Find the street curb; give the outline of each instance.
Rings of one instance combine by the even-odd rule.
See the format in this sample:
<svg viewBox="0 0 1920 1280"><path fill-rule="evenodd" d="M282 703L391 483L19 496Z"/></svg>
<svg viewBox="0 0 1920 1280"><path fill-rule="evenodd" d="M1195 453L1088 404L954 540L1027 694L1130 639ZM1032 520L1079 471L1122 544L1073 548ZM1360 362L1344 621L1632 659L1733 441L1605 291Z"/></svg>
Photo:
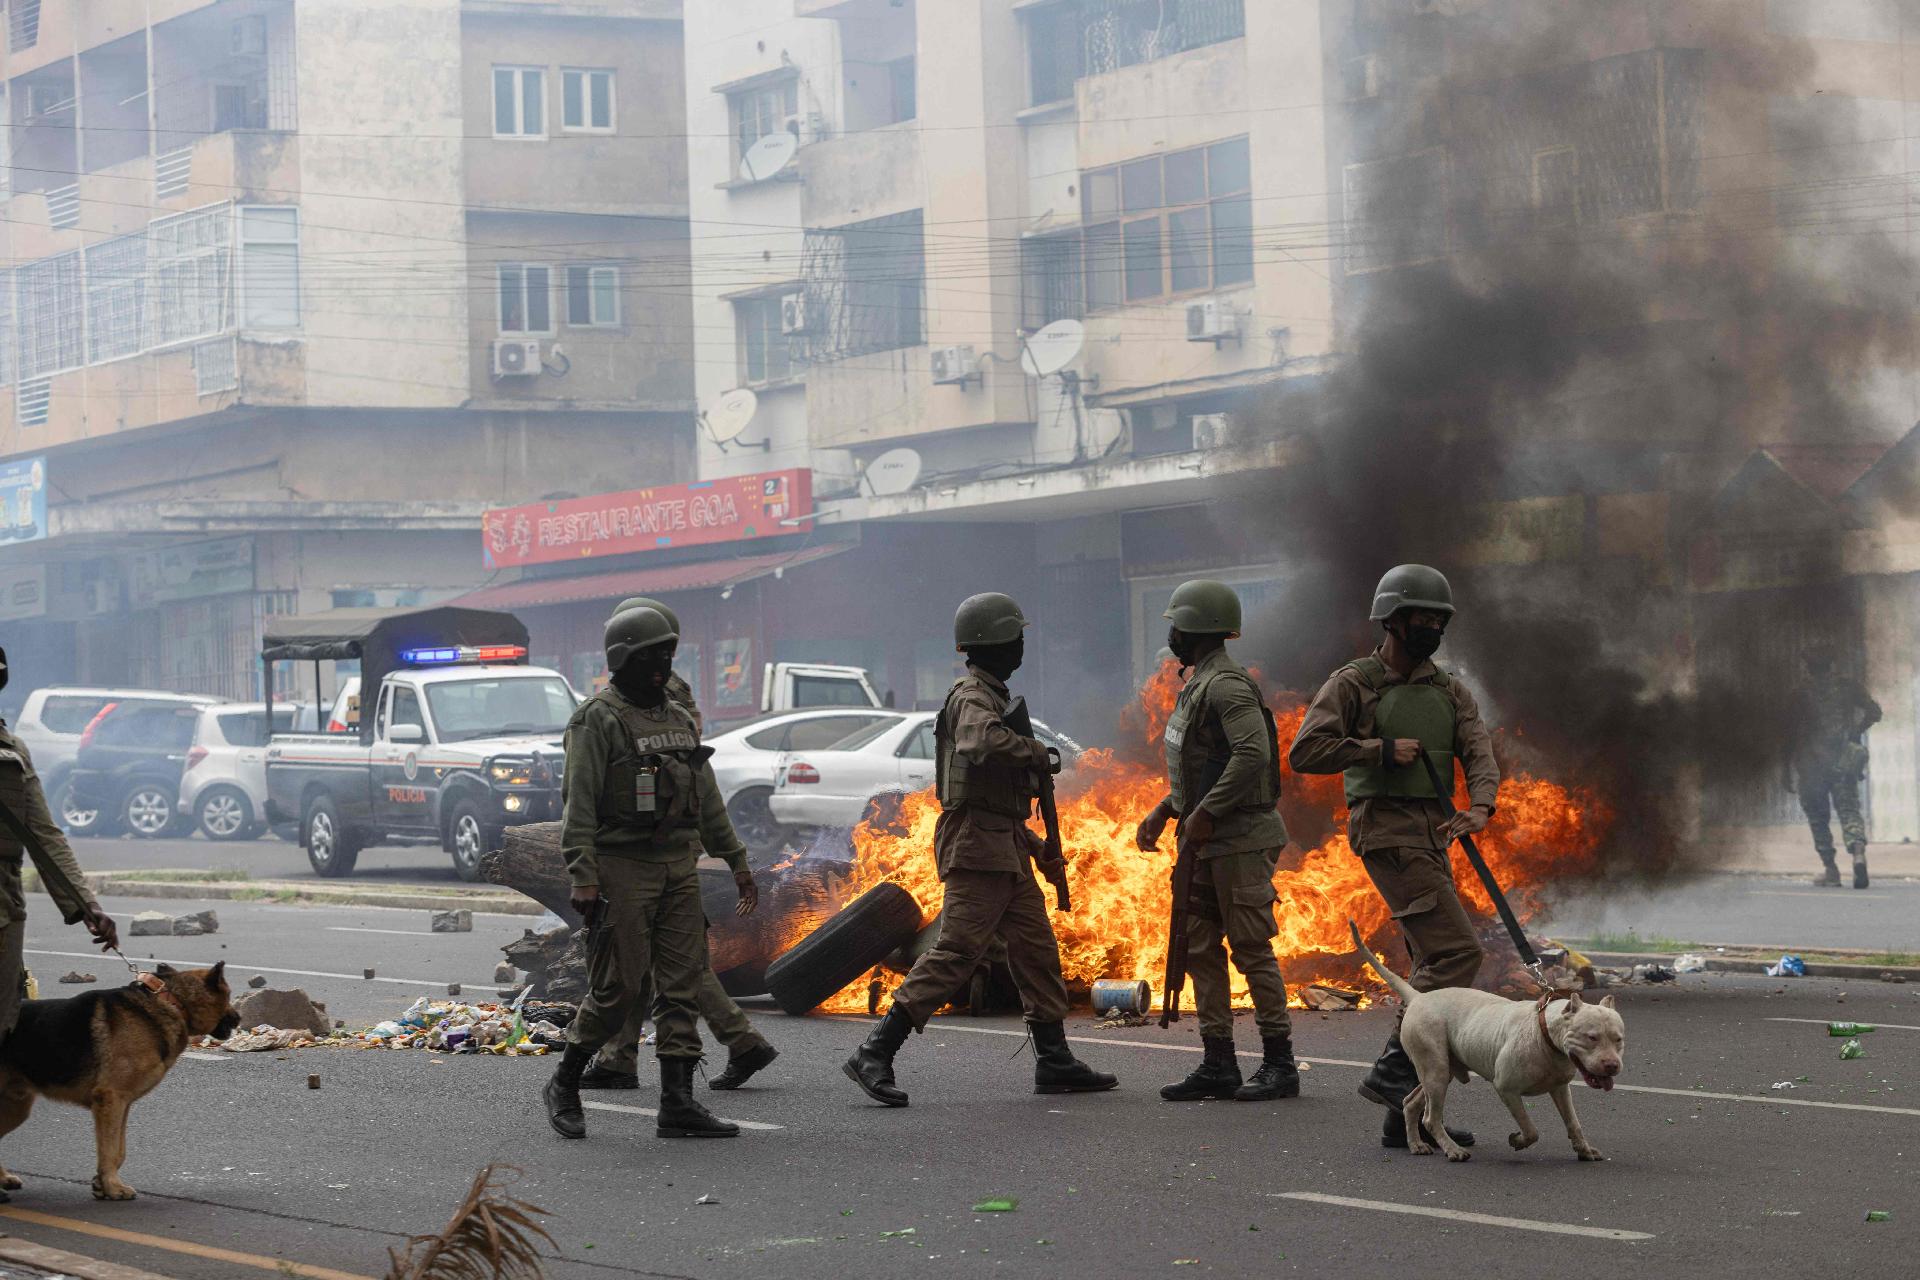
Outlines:
<svg viewBox="0 0 1920 1280"><path fill-rule="evenodd" d="M1805 976L1878 981L1882 974L1892 974L1912 982L1920 982L1920 967L1869 965L1807 961ZM1594 963L1612 967L1652 964L1671 966L1678 953L1648 953L1602 952L1587 950L1574 943L1567 944ZM1770 962L1696 953L1704 956L1707 972L1743 973L1764 975Z"/></svg>
<svg viewBox="0 0 1920 1280"><path fill-rule="evenodd" d="M291 904L368 906L426 910L466 910L493 914L541 916L546 908L521 894L448 894L429 891L386 893L368 890L318 888L295 882L251 881L145 881L122 878L116 873L87 873L87 884L98 897L274 902L274 895L290 892L294 895Z"/></svg>
<svg viewBox="0 0 1920 1280"><path fill-rule="evenodd" d="M107 1262L9 1237L0 1237L0 1261L12 1262L60 1273L78 1280L171 1280L156 1273Z"/></svg>

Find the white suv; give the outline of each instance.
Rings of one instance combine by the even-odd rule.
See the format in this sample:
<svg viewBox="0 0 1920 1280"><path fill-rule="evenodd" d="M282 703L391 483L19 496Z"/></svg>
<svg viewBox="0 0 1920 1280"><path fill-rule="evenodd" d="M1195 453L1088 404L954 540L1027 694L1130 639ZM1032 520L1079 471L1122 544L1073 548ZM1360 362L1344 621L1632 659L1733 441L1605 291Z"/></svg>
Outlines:
<svg viewBox="0 0 1920 1280"><path fill-rule="evenodd" d="M206 706L222 701L210 696L128 689L51 686L34 689L26 699L13 730L29 750L55 818L71 828L90 830L98 815L68 811L65 794L67 776L75 760L83 732L104 707L113 702L178 703Z"/></svg>
<svg viewBox="0 0 1920 1280"><path fill-rule="evenodd" d="M193 819L199 831L209 840L226 841L255 838L265 826L266 784L264 755L267 742L265 703L229 703L205 707L201 711L180 784L178 810ZM275 703L274 726L278 732L311 731L315 708Z"/></svg>

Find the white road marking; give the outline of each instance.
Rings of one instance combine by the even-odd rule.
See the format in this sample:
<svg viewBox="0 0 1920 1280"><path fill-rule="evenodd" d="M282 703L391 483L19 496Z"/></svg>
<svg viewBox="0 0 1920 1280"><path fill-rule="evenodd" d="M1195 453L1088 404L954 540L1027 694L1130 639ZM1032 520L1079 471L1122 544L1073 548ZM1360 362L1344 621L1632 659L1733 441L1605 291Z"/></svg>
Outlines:
<svg viewBox="0 0 1920 1280"><path fill-rule="evenodd" d="M1298 1201L1442 1219L1503 1228L1622 1241L1643 1241L1655 1238L1652 1234L1627 1230L1499 1216L1433 1206L1405 1204L1309 1192L1272 1193L1277 1197Z"/></svg>
<svg viewBox="0 0 1920 1280"><path fill-rule="evenodd" d="M584 1108L651 1117L658 1117L657 1109L604 1102L596 1100L585 1100L582 1104ZM729 1122L739 1126L743 1129L763 1131L776 1131L784 1129L783 1125L729 1118Z"/></svg>
<svg viewBox="0 0 1920 1280"><path fill-rule="evenodd" d="M1774 1022L1820 1025L1825 1026L1830 1020L1826 1019L1775 1017L1770 1017L1763 1020ZM1872 1023L1876 1029L1888 1029L1920 1031L1920 1026L1898 1024Z"/></svg>
<svg viewBox="0 0 1920 1280"><path fill-rule="evenodd" d="M422 937L433 936L429 930L421 929L408 930L386 929L366 927L336 926L326 926L326 931L333 931Z"/></svg>
<svg viewBox="0 0 1920 1280"><path fill-rule="evenodd" d="M182 1053L182 1058L199 1061L222 1062L229 1062L233 1060L232 1055L222 1052L213 1052L189 1050Z"/></svg>
<svg viewBox="0 0 1920 1280"><path fill-rule="evenodd" d="M1628 1084L1615 1084L1615 1091L1709 1099L1776 1106L1794 1106L1855 1111L1887 1115L1920 1116L1920 1109L1883 1106L1867 1104L1784 1098L1776 1094L1754 1095ZM1077 1042L1086 1045L1108 1044L1192 1053L1204 1052L1201 1046L1170 1044L1089 1036ZM929 1030L1025 1038L1027 1033L997 1028L961 1026L949 1022L945 1024L929 1023ZM1371 1062L1310 1057L1304 1057L1299 1060L1316 1065L1337 1066L1365 1069L1373 1066Z"/></svg>
<svg viewBox="0 0 1920 1280"><path fill-rule="evenodd" d="M332 979L355 982L368 981L415 987L427 986L445 988L448 984L447 979L423 979L380 977L366 979L360 974L354 974L274 968L247 964L230 958L226 961L231 969L289 976ZM193 968L210 967L209 962L156 957L151 960L132 960L136 964L168 964L176 968ZM71 958L89 958L96 953L28 949L24 954ZM490 980L460 983L463 990L490 991L501 985Z"/></svg>

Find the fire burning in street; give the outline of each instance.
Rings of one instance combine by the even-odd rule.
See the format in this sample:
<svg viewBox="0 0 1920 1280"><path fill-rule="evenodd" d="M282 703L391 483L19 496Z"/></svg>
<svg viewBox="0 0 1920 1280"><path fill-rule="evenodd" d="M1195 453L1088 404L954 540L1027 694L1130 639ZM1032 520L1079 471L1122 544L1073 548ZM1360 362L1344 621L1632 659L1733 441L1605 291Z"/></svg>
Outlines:
<svg viewBox="0 0 1920 1280"><path fill-rule="evenodd" d="M1074 912L1052 916L1068 981L1089 984L1099 978L1141 979L1158 992L1163 979L1174 840L1170 829L1157 852L1141 852L1133 843L1137 822L1166 794L1164 775L1152 761L1181 682L1175 664L1169 661L1147 681L1124 723L1149 748L1134 760L1109 751L1088 751L1060 781L1058 806ZM1345 928L1351 916L1383 955L1402 956L1386 907L1342 835L1334 835L1310 850L1289 846L1276 872L1276 952L1292 990L1319 979L1351 983L1362 980ZM1599 798L1522 772L1503 779L1498 812L1478 845L1523 919L1541 906L1541 893L1558 879L1590 870L1611 815ZM911 891L930 920L944 898L932 851L938 804L931 789L905 797L895 818L864 823L853 832L855 858L847 899L887 880ZM1345 805L1339 776L1297 776L1285 771L1283 806L1290 817L1321 815L1326 829ZM1306 708L1298 695L1281 695L1274 703L1282 761ZM1469 910L1491 917L1493 905L1463 859L1456 859L1456 879ZM864 979L836 995L825 1008L843 1011L865 1010L868 986ZM1230 967L1237 1002L1246 998L1244 978Z"/></svg>

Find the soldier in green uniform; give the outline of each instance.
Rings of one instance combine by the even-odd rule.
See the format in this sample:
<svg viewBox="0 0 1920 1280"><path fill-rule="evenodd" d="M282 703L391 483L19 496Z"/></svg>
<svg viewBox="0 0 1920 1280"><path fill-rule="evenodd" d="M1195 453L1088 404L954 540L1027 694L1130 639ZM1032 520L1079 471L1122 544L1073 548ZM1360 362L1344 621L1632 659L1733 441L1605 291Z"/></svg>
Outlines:
<svg viewBox="0 0 1920 1280"><path fill-rule="evenodd" d="M664 693L678 634L657 610L641 607L621 612L606 625L605 642L612 684L577 709L567 728L562 850L573 886L572 903L590 923L589 992L569 1030L569 1043L543 1094L551 1125L565 1138L586 1136L578 1083L594 1053L623 1028L650 982L659 997L657 1046L662 1085L657 1131L663 1137L732 1137L739 1127L714 1118L692 1095L690 1082L702 1050L696 1024L702 974L708 971L706 933L697 866L703 847L732 866L743 916L757 906L757 889L722 802L692 717Z"/></svg>
<svg viewBox="0 0 1920 1280"><path fill-rule="evenodd" d="M1140 824L1135 840L1142 850L1155 850L1168 822L1177 818L1181 855L1194 859L1189 901L1188 958L1204 1046L1204 1059L1185 1079L1160 1090L1165 1100L1233 1099L1260 1101L1298 1097L1301 1077L1293 1055L1286 989L1271 943L1276 931L1273 875L1289 835L1278 811L1279 776L1274 725L1251 675L1226 652L1225 641L1239 636L1243 612L1237 595L1225 583L1198 579L1178 586L1164 615L1171 623L1168 645L1183 668L1192 668L1166 726L1164 741L1170 791ZM1248 979L1263 1045L1263 1061L1251 1080L1243 1081L1235 1055L1227 962L1230 949L1234 966Z"/></svg>
<svg viewBox="0 0 1920 1280"><path fill-rule="evenodd" d="M1420 991L1471 985L1484 955L1455 887L1449 854L1455 838L1482 830L1494 812L1500 778L1488 731L1465 684L1431 662L1455 611L1447 578L1429 566L1409 564L1390 569L1377 586L1370 616L1386 633L1375 652L1335 671L1312 699L1289 753L1291 768L1302 774L1345 773L1349 841L1401 929L1415 964L1408 982ZM1408 1145L1401 1105L1419 1079L1401 1044L1397 1025L1384 1050L1358 1089L1362 1096L1387 1108L1382 1142L1390 1148ZM1451 818L1419 758L1424 751L1450 785L1457 757L1464 769L1471 804ZM1461 1146L1472 1145L1471 1133L1449 1130Z"/></svg>
<svg viewBox="0 0 1920 1280"><path fill-rule="evenodd" d="M0 721L0 804L33 838L23 841L9 824L0 824L0 894L4 894L5 920L0 925L0 1042L13 1030L24 994L25 971L23 954L27 913L22 874L23 858L30 855L40 873L41 882L68 924L84 923L94 940L105 949L117 946L117 926L87 891L84 876L63 832L52 820L40 781L25 745ZM7 683L8 670L4 651L0 651L0 689Z"/></svg>
<svg viewBox="0 0 1920 1280"><path fill-rule="evenodd" d="M1002 593L983 593L964 600L955 615L955 648L966 655L968 672L952 685L936 725L936 788L942 811L935 828L936 867L945 891L938 941L916 963L894 995L888 1012L842 1069L869 1097L888 1106L905 1107L910 1099L896 1084L892 1062L909 1032L919 1030L972 976L998 933L1003 939L1035 1048L1035 1093L1091 1092L1115 1088L1117 1079L1080 1063L1068 1046L1063 1025L1068 1003L1055 936L1031 866L1045 846L1026 825L1038 792L1036 771L1054 767L1044 743L1015 733L1004 721L1011 702L1006 681L1022 663L1027 622L1016 602Z"/></svg>
<svg viewBox="0 0 1920 1280"><path fill-rule="evenodd" d="M702 977L698 994L699 1015L730 1055L726 1068L708 1082L711 1089L730 1090L739 1088L778 1057L778 1053L724 989L709 964ZM580 1079L580 1088L616 1090L637 1089L639 1045L648 1015L658 1017L650 987L639 996L626 1026L602 1048ZM665 696L691 714L697 732L703 732L703 720L689 683L676 672L669 675ZM614 611L614 617L631 608L651 608L662 615L677 635L682 630L676 613L663 603L643 596L623 600Z"/></svg>
<svg viewBox="0 0 1920 1280"><path fill-rule="evenodd" d="M1860 787L1869 758L1862 735L1882 718L1882 709L1856 680L1838 674L1832 650L1818 646L1806 658L1807 681L1793 695L1789 737L1783 768L1783 784L1797 793L1824 870L1812 883L1829 888L1842 884L1830 823L1830 810L1839 814L1844 842L1851 856L1854 888L1869 887L1866 826L1860 803Z"/></svg>

